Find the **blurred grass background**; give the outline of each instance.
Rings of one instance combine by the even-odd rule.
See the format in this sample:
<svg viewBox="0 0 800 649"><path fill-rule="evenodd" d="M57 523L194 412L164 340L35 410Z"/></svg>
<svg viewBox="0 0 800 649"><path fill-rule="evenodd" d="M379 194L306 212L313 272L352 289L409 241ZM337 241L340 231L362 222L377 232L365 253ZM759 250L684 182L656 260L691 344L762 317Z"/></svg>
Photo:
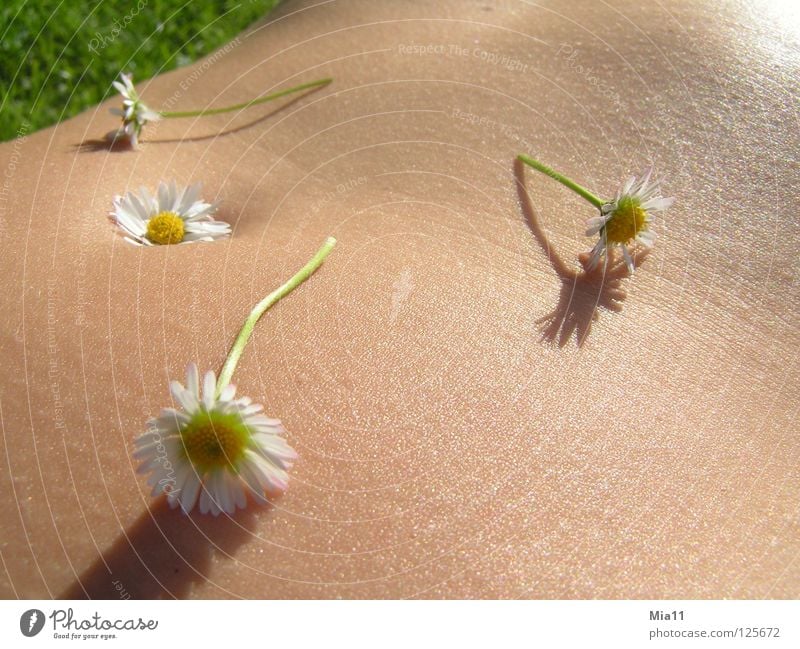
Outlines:
<svg viewBox="0 0 800 649"><path fill-rule="evenodd" d="M0 141L13 140L24 123L29 133L67 118L117 92L110 85L121 71L131 71L136 82L193 61L214 51L274 8L280 0L99 0L95 2L75 0L2 0L0 14Z"/></svg>

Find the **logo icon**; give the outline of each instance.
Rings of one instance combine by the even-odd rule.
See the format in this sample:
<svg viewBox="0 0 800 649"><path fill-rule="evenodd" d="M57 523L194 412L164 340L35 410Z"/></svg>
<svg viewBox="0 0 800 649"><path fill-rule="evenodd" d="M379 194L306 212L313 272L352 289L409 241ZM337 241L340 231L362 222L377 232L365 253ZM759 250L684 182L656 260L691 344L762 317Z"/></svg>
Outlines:
<svg viewBox="0 0 800 649"><path fill-rule="evenodd" d="M23 635L27 637L32 637L38 634L43 628L45 621L44 613L40 610L36 609L31 609L24 612L20 619L20 629Z"/></svg>

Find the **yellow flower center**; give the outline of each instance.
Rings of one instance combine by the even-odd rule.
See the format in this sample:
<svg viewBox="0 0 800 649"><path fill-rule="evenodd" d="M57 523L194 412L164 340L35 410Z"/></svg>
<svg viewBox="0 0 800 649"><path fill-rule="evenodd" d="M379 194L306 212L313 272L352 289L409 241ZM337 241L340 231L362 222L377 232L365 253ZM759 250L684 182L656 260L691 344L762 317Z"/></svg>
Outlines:
<svg viewBox="0 0 800 649"><path fill-rule="evenodd" d="M218 469L226 469L236 471L236 466L251 442L251 433L238 414L226 414L214 411L210 412L199 410L180 432L186 456L200 474Z"/></svg>
<svg viewBox="0 0 800 649"><path fill-rule="evenodd" d="M639 200L629 196L624 196L619 202L611 217L606 223L604 227L607 241L611 243L624 244L631 240L641 231L646 228L646 212L641 206Z"/></svg>
<svg viewBox="0 0 800 649"><path fill-rule="evenodd" d="M175 244L180 243L183 239L185 231L184 221L175 212L165 211L160 213L148 221L146 237L153 243L161 245L168 244Z"/></svg>

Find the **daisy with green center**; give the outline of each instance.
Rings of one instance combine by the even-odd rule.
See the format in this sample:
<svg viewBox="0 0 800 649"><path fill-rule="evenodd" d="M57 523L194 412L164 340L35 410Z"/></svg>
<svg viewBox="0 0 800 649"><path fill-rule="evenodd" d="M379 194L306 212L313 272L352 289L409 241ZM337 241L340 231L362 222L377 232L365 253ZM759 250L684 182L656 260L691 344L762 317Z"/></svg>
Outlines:
<svg viewBox="0 0 800 649"><path fill-rule="evenodd" d="M120 81L111 82L123 98L123 109L114 108L110 109L112 113L122 118L122 125L117 129L107 134L107 139L113 143L124 140L129 142L132 148L137 149L142 129L147 123L172 118L183 118L213 115L243 110L252 106L259 105L288 95L297 92L323 86L332 82L332 78L326 78L285 89L245 102L225 107L183 111L155 111L142 102L132 82L132 75L128 73L120 73Z"/></svg>
<svg viewBox="0 0 800 649"><path fill-rule="evenodd" d="M117 224L124 233L127 241L136 245L148 246L187 243L199 241L211 241L229 236L231 231L229 223L216 220L212 216L216 209L216 204L204 202L199 198L202 184L197 183L187 187L178 187L174 180L169 183L160 182L154 196L143 186L138 192L128 192L124 195L114 197L113 210L110 214L112 221Z"/></svg>
<svg viewBox="0 0 800 649"><path fill-rule="evenodd" d="M224 364L218 380L213 371L206 372L201 385L197 365L193 363L188 366L185 386L176 380L169 385L176 406L163 409L159 416L148 420L148 430L135 440L134 457L140 461L138 472L150 474L148 481L154 497L164 493L171 508L180 507L187 515L197 504L201 513L230 514L246 507L248 494L255 502L267 503L269 494L284 491L288 485L288 470L298 456L284 438L286 432L280 420L264 415L262 406L245 397L236 398L236 388L229 382L258 319L274 304L292 291L314 273L335 245L335 240L330 236L313 258L291 279L256 305L245 322Z"/></svg>
<svg viewBox="0 0 800 649"><path fill-rule="evenodd" d="M590 271L597 267L602 258L607 265L611 249L619 248L630 272L634 271L633 257L628 246L636 242L647 248L651 248L655 239L655 234L650 227L653 215L665 210L673 204L674 198L662 197L660 191L660 181L651 181L652 166L639 178L632 176L626 180L617 192L614 200L604 201L581 186L538 161L520 153L517 159L560 182L575 192L600 210L600 214L587 220L586 236L600 236L591 252L587 266Z"/></svg>

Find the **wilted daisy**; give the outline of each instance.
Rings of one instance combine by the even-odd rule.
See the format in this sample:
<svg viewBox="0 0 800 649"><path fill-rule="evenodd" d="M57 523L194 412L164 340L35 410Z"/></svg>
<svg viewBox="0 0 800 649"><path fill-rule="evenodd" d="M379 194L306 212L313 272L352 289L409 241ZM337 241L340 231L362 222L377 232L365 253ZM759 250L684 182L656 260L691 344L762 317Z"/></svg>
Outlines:
<svg viewBox="0 0 800 649"><path fill-rule="evenodd" d="M107 137L112 143L123 139L129 141L132 147L136 150L143 127L149 122L153 122L168 118L185 118L219 114L243 110L252 106L268 102L293 93L326 85L332 82L332 78L326 78L277 91L245 102L223 107L178 111L155 111L142 102L132 83L132 75L128 73L120 73L120 81L112 82L113 86L119 91L123 99L123 109L112 108L111 113L122 117L122 125L118 129L107 134Z"/></svg>
<svg viewBox="0 0 800 649"><path fill-rule="evenodd" d="M172 381L170 387L175 407L163 408L159 416L148 420L148 430L135 440L134 457L140 461L138 472L150 474L148 481L154 497L165 493L171 508L180 507L187 515L199 503L200 512L216 516L222 512L230 514L247 506L247 493L257 502L266 502L268 494L286 490L288 483L288 471L297 456L284 438L285 431L279 419L266 417L262 406L245 397L236 398L235 389L230 380L258 320L272 305L291 292L314 273L336 244L330 236L313 258L287 282L260 301L245 320L217 379L213 371L206 372L201 387L197 365L193 363L188 366L185 386L177 381Z"/></svg>
<svg viewBox="0 0 800 649"><path fill-rule="evenodd" d="M114 208L110 215L112 219L125 233L127 241L137 245L160 245L186 243L198 241L211 241L228 236L231 232L229 223L215 220L212 215L216 209L216 204L207 203L199 199L202 184L199 182L187 187L178 187L174 180L168 184L160 181L155 196L143 187L137 192L128 192L122 196L115 196L113 203Z"/></svg>
<svg viewBox="0 0 800 649"><path fill-rule="evenodd" d="M199 500L199 512L217 515L221 512L231 513L246 506L246 491L257 501L266 502L266 493L286 490L288 483L288 470L297 456L283 437L285 430L279 420L265 416L261 405L255 404L247 397L235 398L235 387L229 383L218 395L214 371L206 372L201 390L197 366L193 363L187 367L186 387L177 381L172 381L170 387L173 399L180 408L164 408L160 415L148 421L148 431L135 440L134 457L141 461L139 472L151 474L148 480L153 497L165 492L171 508L179 507L188 514Z"/></svg>
<svg viewBox="0 0 800 649"><path fill-rule="evenodd" d="M650 228L652 215L668 208L674 202L674 198L665 198L660 195L660 181L650 182L652 166L638 179L634 176L628 178L618 191L614 200L601 205L601 215L588 219L586 235L591 236L599 235L599 239L591 252L588 266L590 270L596 267L602 257L608 258L609 249L619 247L629 271L634 272L634 262L627 245L634 241L648 248L652 247L656 235Z"/></svg>
<svg viewBox="0 0 800 649"><path fill-rule="evenodd" d="M653 245L655 235L650 228L652 215L668 208L674 202L674 198L665 198L660 195L660 181L651 182L652 166L639 178L632 176L623 183L613 200L604 201L580 185L529 156L520 153L517 158L526 164L564 184L600 210L600 215L588 219L586 235L591 236L599 235L599 240L590 253L588 269L593 270L602 258L608 259L610 250L617 247L621 249L624 260L630 272L634 270L633 258L628 247L632 242L637 242L648 248Z"/></svg>
<svg viewBox="0 0 800 649"><path fill-rule="evenodd" d="M120 77L121 81L112 82L113 86L119 91L123 99L123 109L111 108L111 113L122 117L122 125L115 131L109 133L107 137L113 142L122 139L127 139L133 148L138 147L138 141L142 128L149 122L159 121L162 117L161 113L146 106L140 99L133 85L131 74L121 73Z"/></svg>

